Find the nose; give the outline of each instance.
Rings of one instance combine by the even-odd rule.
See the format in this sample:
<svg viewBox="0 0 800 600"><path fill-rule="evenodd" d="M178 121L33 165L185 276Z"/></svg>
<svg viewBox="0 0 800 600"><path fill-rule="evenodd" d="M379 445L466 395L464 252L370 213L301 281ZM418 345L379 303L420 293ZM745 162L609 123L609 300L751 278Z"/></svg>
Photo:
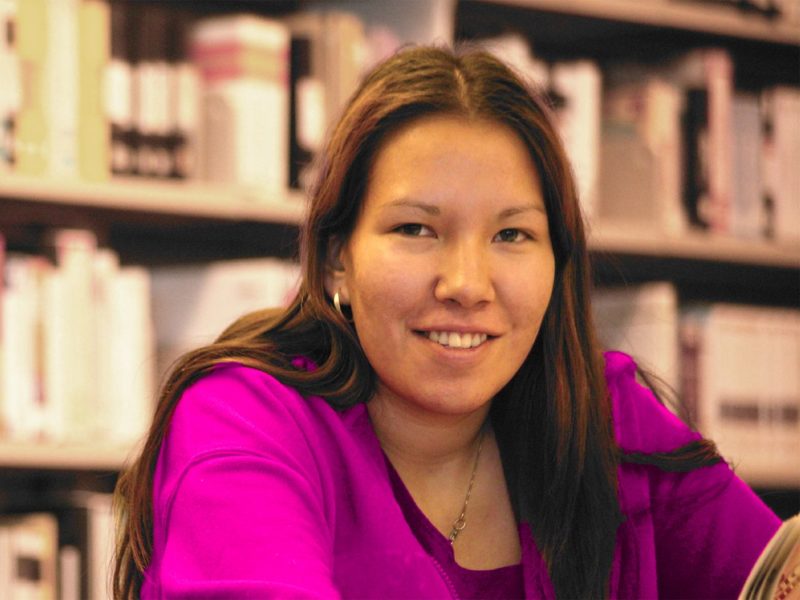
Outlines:
<svg viewBox="0 0 800 600"><path fill-rule="evenodd" d="M454 302L465 308L470 308L485 303L493 301L495 297L495 291L492 277L490 260L489 249L478 241L465 241L451 244L443 248L438 267L438 275L434 293L437 300L441 302Z"/></svg>

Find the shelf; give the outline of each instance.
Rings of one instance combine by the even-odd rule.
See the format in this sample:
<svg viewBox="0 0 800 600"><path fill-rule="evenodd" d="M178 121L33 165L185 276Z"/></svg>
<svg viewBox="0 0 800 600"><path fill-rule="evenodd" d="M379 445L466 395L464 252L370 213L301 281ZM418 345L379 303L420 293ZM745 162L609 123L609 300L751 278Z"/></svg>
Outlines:
<svg viewBox="0 0 800 600"><path fill-rule="evenodd" d="M118 471L133 457L135 448L131 445L87 445L0 441L0 469L72 470L81 471Z"/></svg>
<svg viewBox="0 0 800 600"><path fill-rule="evenodd" d="M656 27L660 27L777 44L800 46L800 25L783 22L779 19L771 19L750 13L745 13L733 7L696 3L689 1L647 0L479 0L485 4L493 4L565 15L600 19ZM470 3L476 0L461 0Z"/></svg>
<svg viewBox="0 0 800 600"><path fill-rule="evenodd" d="M688 232L680 237L629 225L624 227L616 224L599 223L589 230L589 248L594 253L599 253L672 258L800 270L800 244L792 245L784 245L762 241L752 241L698 232Z"/></svg>
<svg viewBox="0 0 800 600"><path fill-rule="evenodd" d="M0 200L21 201L28 203L52 204L120 212L186 217L209 220L236 221L250 221L295 224L301 220L305 205L303 194L294 191L277 194L268 194L259 190L193 182L148 181L139 179L114 179L107 182L93 183L76 180L54 180L6 173L0 175Z"/></svg>

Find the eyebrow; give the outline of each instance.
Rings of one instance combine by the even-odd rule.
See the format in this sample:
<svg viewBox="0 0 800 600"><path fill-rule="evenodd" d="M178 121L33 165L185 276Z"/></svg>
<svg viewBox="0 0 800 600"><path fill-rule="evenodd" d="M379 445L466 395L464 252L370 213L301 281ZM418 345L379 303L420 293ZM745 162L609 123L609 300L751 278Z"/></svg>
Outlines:
<svg viewBox="0 0 800 600"><path fill-rule="evenodd" d="M437 206L426 203L403 198L396 200L384 205L383 209L394 208L411 208L420 210L433 216L437 216L441 214L441 209ZM518 206L506 208L498 215L499 219L506 219L530 211L537 211L547 216L545 206L537 204L526 204Z"/></svg>

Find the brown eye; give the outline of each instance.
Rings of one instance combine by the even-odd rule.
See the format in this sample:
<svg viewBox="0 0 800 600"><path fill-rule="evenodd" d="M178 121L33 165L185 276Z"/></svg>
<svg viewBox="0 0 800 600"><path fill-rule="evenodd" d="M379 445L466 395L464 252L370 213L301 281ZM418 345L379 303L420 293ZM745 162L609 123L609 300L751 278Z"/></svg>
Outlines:
<svg viewBox="0 0 800 600"><path fill-rule="evenodd" d="M507 228L500 231L495 237L496 241L511 243L523 241L527 236L523 232L518 229L512 228Z"/></svg>
<svg viewBox="0 0 800 600"><path fill-rule="evenodd" d="M412 237L420 237L430 235L431 233L430 229L421 224L415 223L409 223L398 226L393 231Z"/></svg>

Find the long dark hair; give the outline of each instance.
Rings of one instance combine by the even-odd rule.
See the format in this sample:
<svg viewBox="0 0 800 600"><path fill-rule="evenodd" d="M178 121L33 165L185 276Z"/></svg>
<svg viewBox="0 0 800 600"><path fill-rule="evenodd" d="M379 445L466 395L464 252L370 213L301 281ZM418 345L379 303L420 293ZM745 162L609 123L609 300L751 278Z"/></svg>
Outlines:
<svg viewBox="0 0 800 600"><path fill-rule="evenodd" d="M116 494L120 531L114 576L115 598L137 597L153 549L153 477L158 454L172 413L183 390L218 362L234 361L263 370L304 394L323 396L333 407L344 408L369 400L375 388L375 376L348 321L334 310L323 286L332 242L346 240L356 224L373 158L388 133L425 115L442 114L494 121L511 127L528 147L542 184L556 265L553 293L538 338L521 368L493 401L490 417L497 436L516 519L528 522L547 563L557 594L564 597L606 597L617 526L622 521L617 498L617 470L621 457L613 438L610 403L604 377L604 361L595 336L589 308L589 264L578 198L569 164L544 98L501 62L484 52L468 48L457 51L421 46L403 50L372 70L350 100L321 158L307 218L301 229L302 284L289 308L250 314L232 325L214 343L184 356L175 366L162 388L154 419L141 455L120 477ZM713 451L701 448L700 453L676 458L666 466L688 469L712 461ZM297 368L290 361L303 354L319 365L313 372Z"/></svg>

